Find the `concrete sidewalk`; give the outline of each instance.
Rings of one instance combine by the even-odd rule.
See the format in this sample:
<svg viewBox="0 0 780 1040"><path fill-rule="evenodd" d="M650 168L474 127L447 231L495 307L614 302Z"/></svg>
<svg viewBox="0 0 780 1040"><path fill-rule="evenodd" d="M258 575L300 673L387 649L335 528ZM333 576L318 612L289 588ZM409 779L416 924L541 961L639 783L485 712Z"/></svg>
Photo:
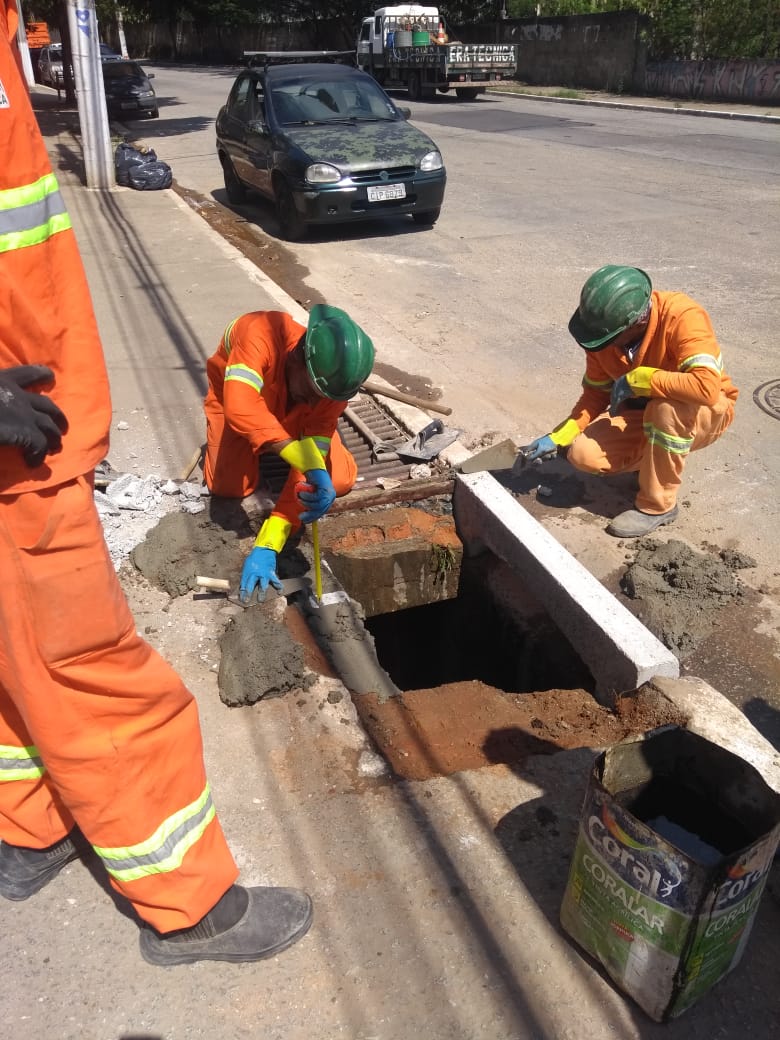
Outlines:
<svg viewBox="0 0 780 1040"><path fill-rule="evenodd" d="M246 884L300 884L315 900L315 924L307 938L280 957L258 965L205 964L155 970L140 959L133 914L113 898L95 864L75 863L30 903L3 905L4 938L0 966L6 980L0 1010L8 1035L52 1036L60 1040L335 1040L589 1040L649 1038L680 1040L769 1036L780 1011L777 992L780 906L766 894L743 964L683 1018L663 1026L653 1023L568 941L556 923L593 751L583 750L530 758L521 773L499 766L422 782L392 782L374 754L337 679L321 675L307 692L240 709L226 710L217 693L219 608L128 589L139 628L177 668L200 702L208 768L220 816ZM247 309L273 307L304 317L299 307L180 201L175 192L91 191L84 189L75 115L36 92L37 113L79 240L107 357L114 402L111 460L121 470L177 476L203 437L204 366L227 320Z"/></svg>

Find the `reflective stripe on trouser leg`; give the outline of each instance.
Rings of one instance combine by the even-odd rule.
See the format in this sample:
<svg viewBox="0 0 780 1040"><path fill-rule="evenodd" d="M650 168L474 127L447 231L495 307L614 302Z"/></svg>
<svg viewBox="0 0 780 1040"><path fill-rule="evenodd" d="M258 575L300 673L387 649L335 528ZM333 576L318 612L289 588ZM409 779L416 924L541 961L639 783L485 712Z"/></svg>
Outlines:
<svg viewBox="0 0 780 1040"><path fill-rule="evenodd" d="M685 464L690 451L698 450L714 442L727 428L733 419L733 404L722 394L720 399L714 408L691 403L653 398L648 404L643 415L643 427L647 444L639 469L639 491L636 498L636 507L644 512L655 514L667 512L675 506Z"/></svg>
<svg viewBox="0 0 780 1040"><path fill-rule="evenodd" d="M0 666L5 692L14 705L31 740L24 743L37 748L51 784L98 854L109 852L112 886L132 902L140 916L162 932L194 925L235 881L238 873L212 808L203 763L197 704L174 671L139 637L110 559L88 481L81 479L46 491L7 497L0 509L0 568L6 585L0 601ZM0 801L4 790L17 784L0 785ZM138 860L133 871L127 861L134 857Z"/></svg>
<svg viewBox="0 0 780 1040"><path fill-rule="evenodd" d="M11 844L32 848L45 848L57 842L67 835L74 825L73 819L51 784L39 752L4 686L0 682L0 837ZM0 641L0 658L2 658L2 645Z"/></svg>

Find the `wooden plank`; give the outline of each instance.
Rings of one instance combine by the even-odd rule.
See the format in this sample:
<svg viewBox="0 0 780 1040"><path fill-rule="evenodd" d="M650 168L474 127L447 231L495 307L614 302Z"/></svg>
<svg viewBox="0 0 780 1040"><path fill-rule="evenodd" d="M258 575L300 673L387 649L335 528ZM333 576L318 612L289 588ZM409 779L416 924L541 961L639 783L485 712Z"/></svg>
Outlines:
<svg viewBox="0 0 780 1040"><path fill-rule="evenodd" d="M351 491L348 495L338 498L328 511L328 516L347 512L357 511L374 506L412 501L419 501L427 498L444 495L451 495L454 489L455 480L441 477L418 481L406 480L398 487L390 489L374 488Z"/></svg>

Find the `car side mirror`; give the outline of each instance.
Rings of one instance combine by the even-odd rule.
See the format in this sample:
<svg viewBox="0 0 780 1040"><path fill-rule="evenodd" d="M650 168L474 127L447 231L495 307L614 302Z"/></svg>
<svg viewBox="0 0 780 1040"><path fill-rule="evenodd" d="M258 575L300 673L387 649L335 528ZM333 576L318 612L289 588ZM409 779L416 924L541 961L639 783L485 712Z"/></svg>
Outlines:
<svg viewBox="0 0 780 1040"><path fill-rule="evenodd" d="M155 78L155 74L153 73L147 73L146 75L149 80L153 79Z"/></svg>
<svg viewBox="0 0 780 1040"><path fill-rule="evenodd" d="M248 122L247 127L251 132L263 135L267 135L269 132L267 124L262 119L256 119Z"/></svg>
<svg viewBox="0 0 780 1040"><path fill-rule="evenodd" d="M403 118L407 120L411 118L412 113L410 108L406 107L398 107L398 111L399 111Z"/></svg>

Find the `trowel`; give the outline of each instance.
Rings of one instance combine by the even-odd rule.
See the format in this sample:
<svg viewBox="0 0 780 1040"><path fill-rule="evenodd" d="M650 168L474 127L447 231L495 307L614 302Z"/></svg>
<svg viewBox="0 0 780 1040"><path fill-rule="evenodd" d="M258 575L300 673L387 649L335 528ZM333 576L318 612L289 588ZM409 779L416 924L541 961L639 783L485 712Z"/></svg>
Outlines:
<svg viewBox="0 0 780 1040"><path fill-rule="evenodd" d="M231 590L229 580L198 575L195 579L196 586L200 589L216 592L224 592L228 602L244 607L250 606L255 599L255 593L246 603L241 599L239 593ZM305 577L281 579L281 590L277 590L274 586L269 585L269 589L280 595L287 597L301 591L309 592L311 588L311 580Z"/></svg>
<svg viewBox="0 0 780 1040"><path fill-rule="evenodd" d="M441 420L435 419L423 428L414 438L400 446L394 448L400 458L418 461L428 461L436 457L457 439L461 431L456 429L446 429Z"/></svg>
<svg viewBox="0 0 780 1040"><path fill-rule="evenodd" d="M527 458L525 453L530 446L526 445L519 445L511 439L506 439L471 456L458 467L459 471L465 474L506 469L511 469L519 459L521 467L526 465Z"/></svg>

